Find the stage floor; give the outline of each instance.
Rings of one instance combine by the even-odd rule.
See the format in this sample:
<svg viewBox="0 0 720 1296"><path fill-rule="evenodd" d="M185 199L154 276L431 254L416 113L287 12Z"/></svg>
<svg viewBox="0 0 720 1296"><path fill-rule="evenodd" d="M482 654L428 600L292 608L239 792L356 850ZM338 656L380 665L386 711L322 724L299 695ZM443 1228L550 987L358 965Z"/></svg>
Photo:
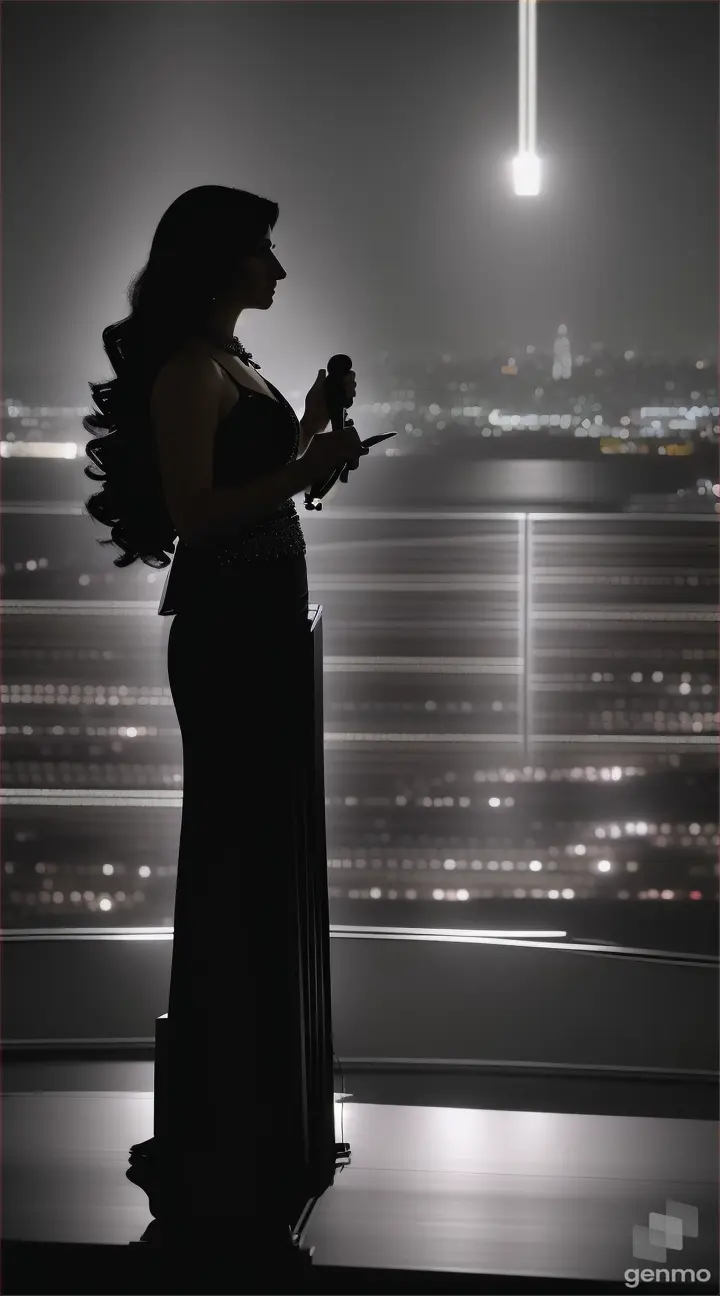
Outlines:
<svg viewBox="0 0 720 1296"><path fill-rule="evenodd" d="M710 1291L717 1285L717 1125L716 1121L567 1111L402 1104L396 1083L392 1102L336 1102L336 1134L352 1145L352 1160L317 1204L304 1237L315 1248L314 1268L326 1266L447 1271L619 1282L628 1268L709 1269L713 1279L700 1285ZM129 1061L47 1066L37 1062L5 1065L3 1108L3 1236L5 1240L116 1245L138 1240L150 1221L145 1194L125 1179L129 1146L152 1135L152 1064ZM699 1210L699 1236L686 1238L682 1250L668 1251L666 1260L633 1257L633 1226L647 1226L650 1213L665 1214L668 1200Z"/></svg>

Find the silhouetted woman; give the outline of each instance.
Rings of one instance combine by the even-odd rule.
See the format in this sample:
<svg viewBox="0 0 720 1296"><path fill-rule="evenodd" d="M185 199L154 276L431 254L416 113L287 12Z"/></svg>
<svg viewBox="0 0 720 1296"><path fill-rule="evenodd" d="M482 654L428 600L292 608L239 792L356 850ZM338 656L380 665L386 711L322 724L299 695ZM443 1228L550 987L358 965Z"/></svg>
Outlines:
<svg viewBox="0 0 720 1296"><path fill-rule="evenodd" d="M284 1130L282 1068L289 1046L288 983L293 977L286 936L292 908L290 866L301 829L307 772L297 739L310 720L301 669L309 633L305 544L293 498L344 462L356 466L363 451L354 428L319 436L329 422L321 370L299 420L276 386L264 379L233 333L241 310L270 308L277 284L286 278L271 241L278 205L252 194L223 186L200 186L181 195L160 219L146 265L130 288L130 317L104 330L103 341L117 378L90 387L99 412L83 422L95 436L86 449L105 484L86 504L91 516L110 528L121 568L138 559L158 569L172 564L158 612L174 616L168 640L168 675L183 742L183 794L169 1010L170 1056L170 1139L167 1147L157 1138L135 1148L134 1179L150 1192L152 1213L171 1231L176 1224L246 1226L254 1232L264 1219L287 1235L289 1220L281 1189Z"/></svg>

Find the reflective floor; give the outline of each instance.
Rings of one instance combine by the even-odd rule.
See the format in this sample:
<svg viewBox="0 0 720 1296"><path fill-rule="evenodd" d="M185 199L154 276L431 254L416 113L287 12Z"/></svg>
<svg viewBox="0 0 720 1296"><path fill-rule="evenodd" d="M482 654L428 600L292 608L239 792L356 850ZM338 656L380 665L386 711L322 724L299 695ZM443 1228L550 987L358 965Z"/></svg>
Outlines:
<svg viewBox="0 0 720 1296"><path fill-rule="evenodd" d="M336 1134L352 1146L352 1159L314 1209L304 1241L315 1247L314 1266L414 1269L621 1281L627 1269L709 1269L713 1279L702 1286L710 1291L717 1282L717 1124L710 1120L536 1110L524 1109L400 1104L397 1091L392 1102L336 1102ZM139 1239L150 1219L144 1194L124 1179L129 1145L152 1135L151 1065L140 1061L50 1068L33 1063L5 1068L3 1167L3 1238L27 1241L121 1244ZM633 1256L633 1233L647 1227L650 1214L673 1214L671 1202L698 1209L698 1236L684 1236L681 1249ZM636 1253L649 1243L637 1232ZM29 1091L28 1080L34 1073L38 1089ZM94 1078L98 1088L79 1088Z"/></svg>

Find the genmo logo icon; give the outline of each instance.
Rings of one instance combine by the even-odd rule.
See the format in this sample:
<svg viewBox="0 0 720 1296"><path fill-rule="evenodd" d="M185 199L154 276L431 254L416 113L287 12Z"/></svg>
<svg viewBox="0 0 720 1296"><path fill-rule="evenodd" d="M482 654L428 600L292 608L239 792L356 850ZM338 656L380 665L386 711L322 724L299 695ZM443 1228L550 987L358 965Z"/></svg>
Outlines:
<svg viewBox="0 0 720 1296"><path fill-rule="evenodd" d="M666 1200L665 1214L650 1212L647 1226L637 1225L633 1226L633 1256L639 1259L666 1262L668 1251L677 1252L683 1249L685 1238L698 1238L698 1211L696 1207L681 1202ZM678 1268L630 1269L625 1270L624 1278L627 1287L635 1288L642 1282L661 1282L704 1283L711 1280L711 1272L706 1269Z"/></svg>

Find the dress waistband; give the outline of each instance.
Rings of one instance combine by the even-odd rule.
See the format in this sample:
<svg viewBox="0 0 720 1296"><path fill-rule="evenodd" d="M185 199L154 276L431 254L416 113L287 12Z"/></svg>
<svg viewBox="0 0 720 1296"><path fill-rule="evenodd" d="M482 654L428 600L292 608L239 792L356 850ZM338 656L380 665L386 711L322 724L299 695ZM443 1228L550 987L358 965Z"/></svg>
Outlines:
<svg viewBox="0 0 720 1296"><path fill-rule="evenodd" d="M293 501L289 500L282 504L272 515L250 525L238 535L202 546L182 546L183 555L192 555L192 561L205 567L235 569L259 561L268 561L305 555L306 547L299 517Z"/></svg>

